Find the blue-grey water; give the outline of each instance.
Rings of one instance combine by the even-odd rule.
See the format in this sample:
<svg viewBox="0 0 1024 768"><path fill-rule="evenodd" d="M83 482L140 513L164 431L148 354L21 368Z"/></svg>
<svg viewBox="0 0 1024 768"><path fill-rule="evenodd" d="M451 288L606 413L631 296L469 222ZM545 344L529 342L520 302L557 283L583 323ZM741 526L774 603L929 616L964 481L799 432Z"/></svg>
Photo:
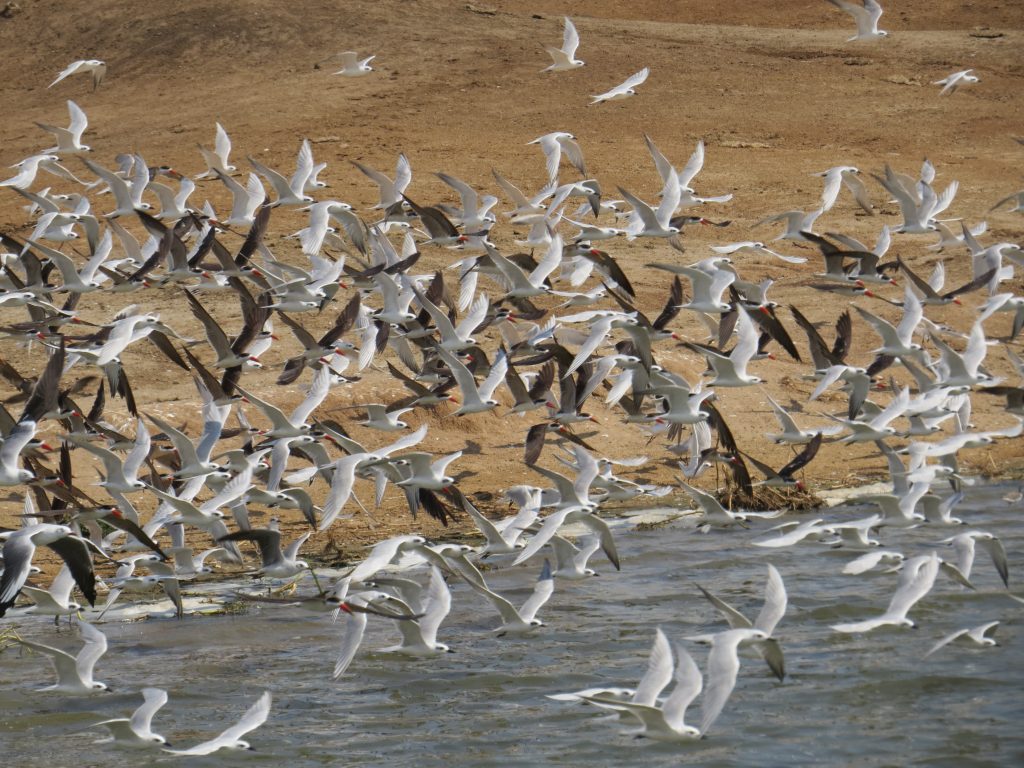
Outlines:
<svg viewBox="0 0 1024 768"><path fill-rule="evenodd" d="M979 590L973 593L940 576L935 589L910 612L919 629L881 629L866 635L835 634L828 625L881 615L895 589L896 575L843 576L841 567L858 554L807 542L785 550L767 550L750 545L771 523L759 523L752 529L701 534L682 521L650 531L616 531L623 571L595 557L600 576L582 582L560 583L540 615L547 625L529 639L495 638L496 613L463 584L452 583L453 609L438 636L456 652L421 660L375 654L372 650L396 642L397 631L385 621L371 621L362 649L341 681L330 678L343 624L293 608L262 606L237 614L102 624L111 646L96 672L114 691L86 697L34 691L53 677L47 660L10 646L0 656L0 751L7 766L271 765L438 766L669 766L920 765L1024 765L1024 645L1019 628L1024 605L1008 597L990 561L979 547L972 580ZM782 573L789 595L789 610L775 633L784 643L789 677L780 684L756 655L744 652L737 687L718 721L701 742L665 745L620 734L627 727L586 706L550 701L545 695L601 684L633 686L642 674L656 626L673 640L726 627L694 585L699 582L753 617L760 608L767 562ZM141 701L139 688L164 687L171 697L153 725L179 748L203 742L231 723L267 688L275 696L269 721L248 737L256 750L189 759L93 743L107 734L89 724L108 717L126 717ZM1011 588L1024 580L1024 508L1000 499L1012 486L972 487L957 513L973 527L998 534L1009 552ZM927 526L908 531L883 531L884 544L910 555L936 550L953 557L940 541L965 528ZM997 619L999 647L983 649L949 646L926 660L923 655L943 634ZM77 637L43 618L1 624L39 642L76 649ZM520 603L533 587L537 565L487 573L490 586ZM865 512L836 509L813 513L831 519L851 518ZM688 643L701 668L705 648ZM689 720L699 723L699 698Z"/></svg>

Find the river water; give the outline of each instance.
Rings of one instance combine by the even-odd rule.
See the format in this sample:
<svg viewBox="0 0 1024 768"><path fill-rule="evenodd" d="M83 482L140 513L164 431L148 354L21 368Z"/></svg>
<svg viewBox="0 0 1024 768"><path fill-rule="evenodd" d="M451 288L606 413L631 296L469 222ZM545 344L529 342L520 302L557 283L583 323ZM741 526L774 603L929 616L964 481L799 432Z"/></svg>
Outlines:
<svg viewBox="0 0 1024 768"><path fill-rule="evenodd" d="M771 550L750 546L772 523L757 523L749 530L699 532L685 519L651 530L616 530L623 571L616 573L599 553L591 563L601 575L581 582L558 582L553 598L539 613L547 625L528 638L494 637L497 614L463 583L452 583L453 609L438 635L455 652L422 660L375 654L372 650L397 642L397 629L372 618L362 647L344 678L333 682L331 672L344 624L290 607L258 606L225 615L103 623L111 647L95 671L114 691L85 697L34 691L53 677L47 661L11 646L0 655L0 751L7 766L265 765L298 766L662 766L929 765L1024 765L1024 645L1019 628L1024 605L1009 598L984 550L978 549L971 592L940 575L933 592L911 611L917 630L884 628L863 636L834 633L828 625L883 614L896 585L896 576L876 573L848 577L840 569L858 553L805 542L789 549ZM550 701L544 695L603 684L633 686L643 673L656 626L673 640L726 627L694 585L700 583L753 618L761 607L767 562L777 566L789 593L789 610L776 631L785 649L788 677L780 684L755 654L744 651L736 690L704 740L672 746L621 734L627 727L588 706ZM102 718L129 716L146 685L166 688L171 700L154 720L154 729L182 749L211 737L230 724L267 688L275 696L269 721L248 737L255 750L190 759L93 743L106 731L88 727ZM1024 509L1001 499L1013 486L973 486L956 513L973 527L1000 535L1009 554L1011 588L1024 579ZM883 532L884 544L910 555L936 551L954 557L941 540L965 528L929 527ZM993 620L1001 621L996 648L947 647L928 659L922 657L943 634ZM26 638L72 650L79 644L73 632L36 617L4 622ZM487 573L490 586L520 604L532 589L540 563ZM868 512L839 508L812 513L829 519L850 519ZM703 670L705 647L686 643ZM699 723L699 698L687 720Z"/></svg>

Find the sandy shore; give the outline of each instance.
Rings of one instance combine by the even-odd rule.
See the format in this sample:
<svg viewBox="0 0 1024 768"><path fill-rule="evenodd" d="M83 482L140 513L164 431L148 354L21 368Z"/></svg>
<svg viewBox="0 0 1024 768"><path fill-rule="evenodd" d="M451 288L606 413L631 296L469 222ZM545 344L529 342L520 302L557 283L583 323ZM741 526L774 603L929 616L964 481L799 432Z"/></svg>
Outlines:
<svg viewBox="0 0 1024 768"><path fill-rule="evenodd" d="M668 295L666 274L644 266L653 261L688 263L710 255L709 244L774 238L776 225L752 228L764 215L815 206L822 186L813 173L841 163L879 174L886 163L914 175L926 155L938 169L936 184L961 183L949 216L990 225L984 243L1021 239L1023 215L989 207L1021 186L1021 110L1024 94L1024 10L1014 7L963 9L959 3L909 2L882 18L892 37L875 44L844 43L852 31L847 17L821 2L778 2L771 16L734 2L635 3L626 19L611 2L546 3L542 15L527 3L354 3L343 20L314 3L252 2L244 14L187 1L166 12L108 0L69 10L55 1L21 3L21 12L0 21L0 39L14 56L0 92L14 108L0 118L1 160L9 165L49 144L32 121L63 123L66 99L73 98L88 112L93 160L112 166L116 154L130 149L191 175L203 170L196 143L212 144L215 120L222 121L234 140L233 161L243 169L247 153L273 167L291 169L300 138L308 137L330 187L322 193L364 209L375 202L375 188L347 161L358 160L390 173L399 152L407 153L415 173L410 195L422 202L455 201L432 172L443 170L495 194L492 167L526 190L544 184L543 159L529 140L554 129L577 135L589 168L610 196L618 185L652 200L659 184L641 135L648 132L675 164L682 165L700 138L706 142L706 164L695 185L704 194L733 193L733 201L700 209L708 218L733 220L729 229L687 228L685 256L650 240L609 246L637 289L639 307L654 316ZM456 418L447 406L407 415L411 426L430 425L423 450L465 452L452 467L461 489L487 509L497 510L501 489L540 479L522 463L522 438L539 417L496 413ZM197 432L200 427L192 382L149 345L133 345L124 358L140 408ZM736 262L745 280L777 279L771 296L782 305L795 304L813 320L831 324L848 301L809 288L822 264L813 249L786 242L779 249L809 258L803 266L743 255ZM595 399L588 406L598 423L581 433L598 452L613 458L649 456L643 470L622 472L631 479L676 486L676 458L656 439ZM446 537L466 528L463 521L447 531L424 516L412 522L400 494L390 491L372 523L361 514L313 537L305 549L311 557L347 558L361 546L401 529ZM720 391L718 404L744 450L780 466L790 454L763 437L776 424L760 387ZM383 367L390 351L357 382L335 388L317 415L340 420L371 448L390 438L356 425L355 403L388 402L405 394ZM808 365L780 357L753 365L769 393L786 406L803 406L803 422L822 423L818 413L842 411L846 397L832 393L809 405ZM81 301L82 318L103 323L128 303L139 302L185 336L202 338L176 287L122 296L90 294ZM811 490L878 480L885 469L873 447L826 445L805 473ZM845 194L817 223L818 232L841 231L872 244L882 224L899 224L898 207L868 178L876 210L867 216ZM942 257L950 285L971 275L966 250L934 253L930 236L899 236L891 250L924 274ZM301 400L301 390L273 384L281 363L300 348L284 332L259 371L245 376L246 388L285 407ZM562 12L575 16L587 67L556 76L539 74L547 62L540 45L559 42ZM1004 477L1024 473L1019 441L1003 441L988 449L963 452L965 471ZM304 214L292 209L274 212L266 242L281 261L304 263L297 242L283 237L305 226ZM334 77L314 63L342 49L378 53L374 75L356 80ZM60 67L87 54L108 60L108 77L94 94L80 78L45 89ZM644 65L652 74L634 99L590 108L588 96L612 86ZM695 381L704 368L700 357L670 341L655 347L658 363ZM958 306L928 308L930 320L967 330L983 297L975 293ZM0 228L17 238L32 232L18 197L9 191L0 196ZM26 376L42 369L45 353L0 340L0 354ZM980 430L1010 424L997 399L975 396L972 420ZM982 82L942 99L932 81L973 66ZM239 327L237 302L228 294L201 298L227 329ZM878 340L865 324L855 319L852 361L866 365ZM425 246L417 271L444 269L456 259L449 250ZM350 291L340 291L337 304L319 316L301 316L314 333L329 326ZM229 202L221 184L201 181L194 202L208 197L219 210ZM701 340L704 328L685 312L673 327L684 338ZM116 428L133 430L122 401L112 401L105 416ZM506 252L514 252L516 232L502 219L492 238ZM1005 356L994 346L985 364L995 375L1011 375ZM76 457L76 480L87 488L96 476L91 460ZM21 496L0 506L0 524L15 525ZM900 310L861 298L861 305L890 320ZM987 324L990 335L1006 334L1010 320L1003 315ZM900 299L903 285L880 290L888 299ZM782 309L803 355L807 345ZM897 384L910 383L902 369L890 369ZM364 504L372 500L372 487L358 485ZM488 330L484 347L493 351L497 336ZM549 447L541 463L557 469ZM4 320L20 319L21 311L4 310ZM1019 277L1001 288L1020 292ZM91 403L92 385L78 399Z"/></svg>

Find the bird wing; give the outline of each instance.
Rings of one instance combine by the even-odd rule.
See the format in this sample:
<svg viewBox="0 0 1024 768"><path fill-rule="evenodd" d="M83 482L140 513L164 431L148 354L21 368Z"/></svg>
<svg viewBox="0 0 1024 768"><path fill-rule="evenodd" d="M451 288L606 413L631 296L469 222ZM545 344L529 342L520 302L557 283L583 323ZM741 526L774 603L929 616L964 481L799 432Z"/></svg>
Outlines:
<svg viewBox="0 0 1024 768"><path fill-rule="evenodd" d="M750 628L753 626L749 619L727 602L717 597L698 584L698 588L709 602L723 614L729 624L730 628Z"/></svg>
<svg viewBox="0 0 1024 768"><path fill-rule="evenodd" d="M454 356L442 348L438 348L439 355L445 362L460 388L463 404L474 404L483 400L477 387L475 379L470 370Z"/></svg>
<svg viewBox="0 0 1024 768"><path fill-rule="evenodd" d="M647 134L644 134L644 139L658 172L662 179L663 184L667 183L670 177L676 173L670 162L667 158L658 148Z"/></svg>
<svg viewBox="0 0 1024 768"><path fill-rule="evenodd" d="M592 324L589 335L581 346L572 362L562 375L563 379L570 376L581 366L585 363L601 344L607 336L611 329L612 317L600 317Z"/></svg>
<svg viewBox="0 0 1024 768"><path fill-rule="evenodd" d="M296 170L288 182L289 187L297 197L303 197L306 183L313 173L315 164L310 143L308 139L303 139L297 158Z"/></svg>
<svg viewBox="0 0 1024 768"><path fill-rule="evenodd" d="M219 358L231 356L231 345L226 334L221 327L191 292L186 290L184 292L193 314L203 325L208 340Z"/></svg>
<svg viewBox="0 0 1024 768"><path fill-rule="evenodd" d="M152 719L156 712L164 706L168 699L167 691L153 687L149 687L141 690L145 701L133 713L129 721L129 726L135 734L151 732Z"/></svg>
<svg viewBox="0 0 1024 768"><path fill-rule="evenodd" d="M991 539L985 538L978 539L978 541L984 549L988 552L999 575L1005 586L1008 588L1008 561L1006 553L1000 538L992 537Z"/></svg>
<svg viewBox="0 0 1024 768"><path fill-rule="evenodd" d="M569 17L565 17L564 22L563 41L561 49L568 59L573 59L580 42L580 37L575 26Z"/></svg>
<svg viewBox="0 0 1024 768"><path fill-rule="evenodd" d="M905 290L905 294L903 306L903 316L895 329L897 338L903 345L908 346L911 342L913 334L916 330L923 316L923 307L921 302L908 285Z"/></svg>
<svg viewBox="0 0 1024 768"><path fill-rule="evenodd" d="M76 659L69 654L61 650L18 638L14 638L16 642L32 650L50 657L53 663L58 676L58 685L75 682L79 675Z"/></svg>
<svg viewBox="0 0 1024 768"><path fill-rule="evenodd" d="M897 264L899 269L918 290L925 296L932 299L939 298L937 291L941 288L944 281L944 268L942 268L942 262L938 262L931 278L927 282L922 278L911 270L901 257L897 256Z"/></svg>
<svg viewBox="0 0 1024 768"><path fill-rule="evenodd" d="M135 207L131 190L126 181L119 176L105 168L93 162L87 158L83 158L83 161L89 169L103 180L108 186L115 199L118 208L122 208L127 210Z"/></svg>
<svg viewBox="0 0 1024 768"><path fill-rule="evenodd" d="M562 509L549 514L544 520L538 532L532 536L526 546L512 564L518 565L527 560L542 549L563 524L569 512L569 509ZM531 467L539 472L543 468ZM542 473L547 474L547 469Z"/></svg>
<svg viewBox="0 0 1024 768"><path fill-rule="evenodd" d="M628 78L614 90L617 91L625 91L636 87L645 82L649 75L649 67L644 68Z"/></svg>
<svg viewBox="0 0 1024 768"><path fill-rule="evenodd" d="M279 197L290 197L292 193L288 180L283 175L259 162L250 156L246 157L253 168L269 182Z"/></svg>
<svg viewBox="0 0 1024 768"><path fill-rule="evenodd" d="M623 197L634 209L635 214L639 217L645 228L656 230L660 228L659 220L654 210L648 204L641 200L620 186L619 185L618 190Z"/></svg>
<svg viewBox="0 0 1024 768"><path fill-rule="evenodd" d="M656 218L661 229L667 229L671 224L671 220L680 203L682 188L678 178L673 175L665 182L662 191L662 199L656 212Z"/></svg>
<svg viewBox="0 0 1024 768"><path fill-rule="evenodd" d="M682 487L691 497L695 501L701 506L706 515L724 515L731 516L722 506L714 496L685 483L681 483Z"/></svg>
<svg viewBox="0 0 1024 768"><path fill-rule="evenodd" d="M926 658L932 655L942 648L969 633L969 629L960 629L945 636L936 643L926 652L922 658Z"/></svg>
<svg viewBox="0 0 1024 768"><path fill-rule="evenodd" d="M778 475L783 478L788 478L808 464L816 455L823 441L823 432L818 432L809 442L804 450L778 471Z"/></svg>
<svg viewBox="0 0 1024 768"><path fill-rule="evenodd" d="M332 370L324 364L315 374L306 398L293 411L289 418L292 424L297 425L304 424L309 415L321 404L326 397L330 389Z"/></svg>
<svg viewBox="0 0 1024 768"><path fill-rule="evenodd" d="M521 619L528 623L534 620L538 611L552 596L554 589L554 582L550 562L546 559L533 591L530 596L523 604L519 612Z"/></svg>
<svg viewBox="0 0 1024 768"><path fill-rule="evenodd" d="M631 699L631 703L648 706L654 706L660 693L671 681L673 673L673 660L672 651L667 638L660 626L656 631L656 635L648 659L646 671L637 686Z"/></svg>
<svg viewBox="0 0 1024 768"><path fill-rule="evenodd" d="M535 269L529 275L527 279L532 286L539 289L549 275L560 265L562 257L562 250L563 242L560 234L554 233L551 237L547 250Z"/></svg>
<svg viewBox="0 0 1024 768"><path fill-rule="evenodd" d="M605 521L593 514L589 514L584 516L580 522L592 531L598 534L602 551L608 559L617 570L621 570L620 561L615 544L611 529Z"/></svg>
<svg viewBox="0 0 1024 768"><path fill-rule="evenodd" d="M600 473L600 468L597 462L586 449L578 445L574 445L572 449L577 462L577 475L573 483L573 491L578 498L584 500L588 498L590 486Z"/></svg>
<svg viewBox="0 0 1024 768"><path fill-rule="evenodd" d="M423 640L429 646L434 646L436 642L437 632L441 624L450 611L451 605L451 594L439 569L435 566L431 566L431 573L424 604L425 613L419 620L419 625Z"/></svg>
<svg viewBox="0 0 1024 768"><path fill-rule="evenodd" d="M787 594L781 577L774 565L768 564L768 578L765 590L765 602L753 625L755 629L758 629L771 636L775 627L784 615L787 607Z"/></svg>
<svg viewBox="0 0 1024 768"><path fill-rule="evenodd" d="M76 583L90 605L94 605L97 596L96 591L96 579L93 567L90 548L86 541L75 536L66 536L46 545L52 550L57 553L68 567ZM83 634L88 633L83 628ZM83 623L83 627L89 626Z"/></svg>
<svg viewBox="0 0 1024 768"><path fill-rule="evenodd" d="M703 140L699 140L685 167L677 174L678 182L681 189L691 189L690 184L695 177L703 169L705 152Z"/></svg>
<svg viewBox="0 0 1024 768"><path fill-rule="evenodd" d="M480 531L485 537L488 543L494 545L505 545L505 539L492 521L485 517L465 496L460 494L463 509L474 521Z"/></svg>
<svg viewBox="0 0 1024 768"><path fill-rule="evenodd" d="M644 82L647 78L649 74L649 68L645 68L631 76L620 84L603 93L592 96L595 103L609 99L626 92Z"/></svg>
<svg viewBox="0 0 1024 768"><path fill-rule="evenodd" d="M127 480L134 480L141 466L149 454L151 440L143 420L140 417L137 421L137 433L133 447L122 463L122 473Z"/></svg>
<svg viewBox="0 0 1024 768"><path fill-rule="evenodd" d="M801 431L791 416L784 408L767 393L764 394L771 406L783 432L786 433L796 433Z"/></svg>
<svg viewBox="0 0 1024 768"><path fill-rule="evenodd" d="M226 131L218 121L216 124L215 147L215 152L223 165L227 168L228 159L232 146L230 138Z"/></svg>
<svg viewBox="0 0 1024 768"><path fill-rule="evenodd" d="M107 652L107 638L102 632L91 624L79 621L78 625L85 644L78 654L75 661L77 673L84 682L92 681L93 673L96 662Z"/></svg>
<svg viewBox="0 0 1024 768"><path fill-rule="evenodd" d="M279 561L281 552L281 532L268 529L251 529L238 531L217 538L218 544L228 541L240 541L244 540L253 541L258 545L261 556L262 566L265 567Z"/></svg>
<svg viewBox="0 0 1024 768"><path fill-rule="evenodd" d="M574 139L566 137L562 137L556 140L569 161L582 175L587 176L586 172L585 163L582 151L579 145ZM552 211L558 206L552 205Z"/></svg>
<svg viewBox="0 0 1024 768"><path fill-rule="evenodd" d="M332 675L334 679L338 679L347 669L351 663L362 641L367 624L367 614L360 612L347 613L346 629L342 639L342 644L338 654Z"/></svg>
<svg viewBox="0 0 1024 768"><path fill-rule="evenodd" d="M906 564L896 591L892 598L885 615L905 618L910 609L932 589L939 570L939 557L933 552L931 556L926 557L925 562L915 570Z"/></svg>
<svg viewBox="0 0 1024 768"><path fill-rule="evenodd" d="M505 378L508 363L507 356L503 354L499 354L492 365L488 375L481 384L479 388L479 395L482 400L490 400L497 388Z"/></svg>
<svg viewBox="0 0 1024 768"><path fill-rule="evenodd" d="M57 77L48 87L52 87L66 78L72 75L86 70L89 67L85 61L75 61L70 64L63 70L59 73Z"/></svg>
<svg viewBox="0 0 1024 768"><path fill-rule="evenodd" d="M380 189L380 203L375 207L386 208L401 199L399 194L395 188L395 182L377 170L356 161L350 161L354 166L378 185Z"/></svg>
<svg viewBox="0 0 1024 768"><path fill-rule="evenodd" d="M30 537L26 535L10 536L3 547L4 570L0 574L0 608L13 603L17 595L31 571L31 561L36 548Z"/></svg>
<svg viewBox="0 0 1024 768"><path fill-rule="evenodd" d="M320 531L326 530L337 517L349 499L354 484L356 467L360 462L369 458L368 454L358 453L341 458L335 463L330 491L323 505L322 516L318 527Z"/></svg>
<svg viewBox="0 0 1024 768"><path fill-rule="evenodd" d="M692 657L685 648L676 644L676 655L675 686L671 694L662 706L662 712L666 725L678 732L682 730L685 725L685 714L688 707L701 692L703 688L703 678L700 671Z"/></svg>
<svg viewBox="0 0 1024 768"><path fill-rule="evenodd" d="M758 341L758 336L752 320L744 309L740 309L737 329L738 339L736 344L729 356L737 373L743 377L746 373L746 367L757 351ZM726 272L723 274L736 278L732 273Z"/></svg>
<svg viewBox="0 0 1024 768"><path fill-rule="evenodd" d="M88 124L87 116L83 110L72 100L68 100L67 104L70 117L70 124L67 130L71 135L74 143L80 142L81 137Z"/></svg>
<svg viewBox="0 0 1024 768"><path fill-rule="evenodd" d="M716 636L707 660L707 682L702 706L700 731L705 734L721 713L734 688L740 665L737 650L739 637L724 633Z"/></svg>
<svg viewBox="0 0 1024 768"><path fill-rule="evenodd" d="M460 204L462 208L462 216L468 218L476 215L479 209L479 197L477 192L468 184L460 179L444 173L435 173L440 180L457 191L460 197Z"/></svg>
<svg viewBox="0 0 1024 768"><path fill-rule="evenodd" d="M206 755L225 747L229 747L235 744L242 736L263 724L268 719L271 703L271 693L267 690L249 709L237 723L226 730L213 739L186 750L164 750L174 754L191 755Z"/></svg>

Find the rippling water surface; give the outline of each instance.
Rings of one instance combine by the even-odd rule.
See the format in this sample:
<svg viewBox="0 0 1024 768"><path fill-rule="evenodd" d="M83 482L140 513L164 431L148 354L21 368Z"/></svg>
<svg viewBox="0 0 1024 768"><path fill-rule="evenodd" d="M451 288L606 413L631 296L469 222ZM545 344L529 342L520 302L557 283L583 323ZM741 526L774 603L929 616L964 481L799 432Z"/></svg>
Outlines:
<svg viewBox="0 0 1024 768"><path fill-rule="evenodd" d="M581 582L558 582L554 596L539 616L548 624L530 639L495 638L496 614L463 584L453 583L453 611L438 634L455 652L421 661L377 654L372 650L395 642L397 631L386 622L371 622L362 648L344 679L329 678L343 625L293 608L258 607L237 615L103 624L111 646L96 672L114 691L85 698L33 691L51 679L48 661L12 648L0 655L0 746L7 766L195 764L452 766L621 765L667 766L688 763L710 766L822 765L1024 765L1024 646L1019 630L1024 605L1008 598L990 561L979 547L973 578L975 594L940 576L934 591L911 612L920 629L881 629L866 635L840 635L828 625L882 614L896 586L894 575L844 576L840 568L858 554L807 543L778 552L749 546L764 528L700 534L683 520L656 531L616 531L623 572L594 557L601 576ZM776 634L784 643L789 677L779 684L756 655L745 652L736 690L704 741L669 746L621 735L624 726L589 707L550 701L544 695L599 684L634 685L641 675L656 626L673 640L726 627L693 584L705 586L753 617L760 608L767 561L779 568L789 593L789 609ZM210 738L236 719L267 688L275 695L270 720L249 737L256 751L185 759L94 744L106 731L88 727L99 719L127 716L141 700L138 690L147 685L168 689L171 698L153 724L179 748ZM1009 487L972 488L958 512L971 526L998 534L1009 552L1011 587L1024 580L1024 510L1000 500ZM921 657L950 630L1000 619L997 649L947 647L928 659ZM929 527L883 533L885 545L911 555L937 550L952 558L940 540L963 529ZM519 603L528 595L539 568L531 566L487 574L491 586ZM22 636L61 647L77 648L75 635L44 620L16 621ZM819 516L850 519L864 512L836 509ZM687 645L703 669L705 649L692 643Z"/></svg>

